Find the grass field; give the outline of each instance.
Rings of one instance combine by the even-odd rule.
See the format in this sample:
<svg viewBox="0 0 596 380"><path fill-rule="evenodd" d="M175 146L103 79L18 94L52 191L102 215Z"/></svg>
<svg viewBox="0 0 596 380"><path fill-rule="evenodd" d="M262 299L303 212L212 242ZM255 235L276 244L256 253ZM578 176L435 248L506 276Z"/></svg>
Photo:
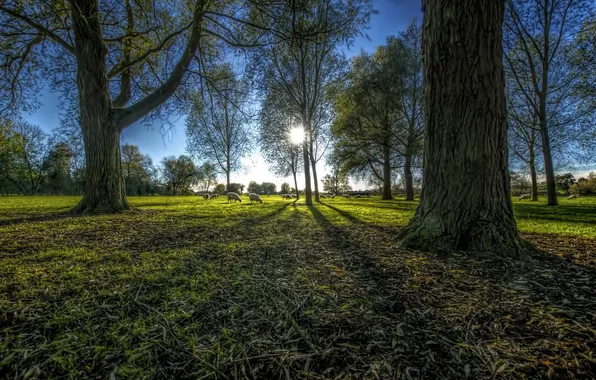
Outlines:
<svg viewBox="0 0 596 380"><path fill-rule="evenodd" d="M513 202L521 235L544 252L518 262L470 258L459 254L440 255L399 249L397 234L414 213L417 202L334 199L312 207L271 196L262 204L228 204L222 199L206 201L195 197L149 197L129 199L142 211L108 215L73 217L64 213L77 203L77 197L0 197L0 378L207 378L303 379L532 378L590 378L596 375L596 199L562 200L558 208L547 208L544 203Z"/></svg>

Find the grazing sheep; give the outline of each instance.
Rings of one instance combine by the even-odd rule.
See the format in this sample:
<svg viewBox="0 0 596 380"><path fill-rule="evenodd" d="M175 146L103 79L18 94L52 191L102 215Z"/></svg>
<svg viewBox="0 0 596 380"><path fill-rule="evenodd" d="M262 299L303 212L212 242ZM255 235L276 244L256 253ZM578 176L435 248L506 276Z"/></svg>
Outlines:
<svg viewBox="0 0 596 380"><path fill-rule="evenodd" d="M291 198L297 198L297 195L295 194L291 194Z"/></svg>
<svg viewBox="0 0 596 380"><path fill-rule="evenodd" d="M235 203L237 201L243 202L240 196L236 193L232 192L228 192L227 195L228 203L230 203L233 199Z"/></svg>
<svg viewBox="0 0 596 380"><path fill-rule="evenodd" d="M202 197L206 200L208 200L210 197L210 195L208 194L203 194Z"/></svg>
<svg viewBox="0 0 596 380"><path fill-rule="evenodd" d="M249 198L252 204L254 200L255 201L258 202L262 204L263 202L259 195L255 193L249 193Z"/></svg>
<svg viewBox="0 0 596 380"><path fill-rule="evenodd" d="M350 198L350 195L349 194L345 194L345 193L341 195L345 198Z"/></svg>
<svg viewBox="0 0 596 380"><path fill-rule="evenodd" d="M326 199L328 197L324 194L320 194L320 198Z"/></svg>
<svg viewBox="0 0 596 380"><path fill-rule="evenodd" d="M363 196L359 195L355 195L354 198L360 198Z"/></svg>
<svg viewBox="0 0 596 380"><path fill-rule="evenodd" d="M281 198L284 199L286 199L286 195L288 194L281 194Z"/></svg>
<svg viewBox="0 0 596 380"><path fill-rule="evenodd" d="M575 195L571 195L566 199L570 200L578 198L577 197L577 195L573 194Z"/></svg>
<svg viewBox="0 0 596 380"><path fill-rule="evenodd" d="M524 199L529 199L527 200L531 199L531 194L524 194L520 196L519 199L520 201Z"/></svg>
<svg viewBox="0 0 596 380"><path fill-rule="evenodd" d="M219 197L219 194L212 194L208 197L211 199L214 199Z"/></svg>

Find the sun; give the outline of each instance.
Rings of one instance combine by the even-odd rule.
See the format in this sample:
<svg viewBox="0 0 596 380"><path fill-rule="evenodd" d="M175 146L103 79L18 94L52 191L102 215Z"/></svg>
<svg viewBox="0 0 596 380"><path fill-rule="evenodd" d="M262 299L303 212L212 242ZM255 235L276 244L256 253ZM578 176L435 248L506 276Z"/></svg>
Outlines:
<svg viewBox="0 0 596 380"><path fill-rule="evenodd" d="M302 128L300 127L294 127L290 132L290 139L292 143L297 145L302 143L304 139L304 132Z"/></svg>

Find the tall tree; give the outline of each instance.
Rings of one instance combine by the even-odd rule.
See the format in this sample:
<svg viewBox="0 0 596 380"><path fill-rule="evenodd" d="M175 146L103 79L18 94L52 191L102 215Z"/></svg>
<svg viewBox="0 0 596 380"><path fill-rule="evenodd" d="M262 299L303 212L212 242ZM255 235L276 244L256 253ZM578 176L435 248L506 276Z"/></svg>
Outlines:
<svg viewBox="0 0 596 380"><path fill-rule="evenodd" d="M263 102L260 114L260 143L261 151L271 170L277 175L281 177L287 177L291 175L294 181L294 188L298 190L297 175L301 170L303 157L300 151L301 141L292 141L292 133L297 127L296 118L291 117L292 112L287 109L287 104L283 102L283 98L274 96L270 93ZM297 190L297 195L299 198L299 193Z"/></svg>
<svg viewBox="0 0 596 380"><path fill-rule="evenodd" d="M422 149L422 141L424 134L424 123L422 109L422 58L421 41L422 33L421 26L414 20L399 37L403 44L406 50L405 59L406 62L404 76L403 93L401 97L402 102L401 109L406 126L406 132L402 135L398 135L404 158L404 179L406 200L413 201L414 197L413 167L417 166L417 161L421 161Z"/></svg>
<svg viewBox="0 0 596 380"><path fill-rule="evenodd" d="M242 160L252 148L252 140L248 130L249 119L247 105L250 95L246 81L242 79L236 79L231 68L227 65L220 69L217 75L218 80L209 84L206 95L201 98L197 94L190 114L186 121L187 144L187 151L199 160L216 161L219 171L226 176L226 183L229 189L231 174L241 167Z"/></svg>
<svg viewBox="0 0 596 380"><path fill-rule="evenodd" d="M0 76L0 112L18 108L21 99L30 100L34 93L45 84L55 85L67 95L78 94L77 106L85 149L86 164L84 197L73 211L80 212L110 212L130 209L123 184L120 157L120 136L123 129L148 116L179 109L170 107L185 99L181 90L189 74L199 78L204 74L201 70L212 55L226 47L252 45L255 41L246 41L241 30L248 26L259 28L250 18L258 20L257 15L273 4L248 0L235 2L171 0L166 3L160 1L104 0L58 0L27 2L1 2L0 10L0 58L3 62L4 75ZM175 102L167 101L174 96Z"/></svg>
<svg viewBox="0 0 596 380"><path fill-rule="evenodd" d="M334 96L337 116L332 129L336 140L335 153L343 163L342 169L353 172L370 172L383 183L382 200L392 199L391 185L395 169L402 167L407 152L410 163L410 175L413 144L419 134L414 105L414 114L407 114L403 108L406 102L415 100L405 96L404 85L408 64L405 58L409 53L402 41L391 37L385 46L379 47L373 55L363 53L352 61L351 69L343 86ZM408 121L408 117L413 117L411 125Z"/></svg>
<svg viewBox="0 0 596 380"><path fill-rule="evenodd" d="M553 161L553 139L559 138L563 140L559 147L569 146L569 138L581 136L580 132L582 120L593 115L594 110L584 98L571 90L581 80L586 70L593 66L593 62L596 57L596 50L586 55L575 65L571 64L573 48L569 41L576 36L590 13L589 1L584 0L507 0L505 29L505 46L507 50L505 57L507 72L517 85L516 90L523 94L526 101L536 115L543 157L549 207L558 205L555 178L555 167Z"/></svg>
<svg viewBox="0 0 596 380"><path fill-rule="evenodd" d="M260 51L258 60L261 76L262 87L266 93L284 97L287 104L292 104L292 117L298 118L303 129L305 138L302 143L302 163L304 168L306 205L312 205L311 166L316 157L312 150L317 133L315 129L324 124L317 124L317 113L320 109L326 86L337 78L337 68L335 64L338 60L336 50L339 45L349 42L362 26L368 22L371 0L361 0L348 2L337 0L317 0L313 1L288 2L286 7L281 7L278 13L270 15L270 22L275 24L280 33L271 36L269 43Z"/></svg>
<svg viewBox="0 0 596 380"><path fill-rule="evenodd" d="M463 0L458 2L435 0L424 2L423 41L423 57L424 91L423 99L425 126L424 183L419 206L414 217L402 232L403 246L424 250L459 250L474 253L491 253L514 258L523 254L522 244L518 235L511 202L508 166L507 125L502 39L505 0Z"/></svg>

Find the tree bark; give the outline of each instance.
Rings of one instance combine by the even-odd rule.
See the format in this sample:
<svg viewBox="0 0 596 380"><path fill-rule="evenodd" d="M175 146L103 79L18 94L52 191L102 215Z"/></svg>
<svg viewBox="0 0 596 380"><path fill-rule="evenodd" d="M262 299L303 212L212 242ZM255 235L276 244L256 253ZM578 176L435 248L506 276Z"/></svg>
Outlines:
<svg viewBox="0 0 596 380"><path fill-rule="evenodd" d="M463 0L456 2L445 0L434 0L424 2L423 52L425 125L426 129L425 143L424 182L420 204L412 221L402 232L402 246L427 251L465 251L470 253L517 257L523 255L522 243L518 235L512 208L508 164L507 123L502 43L502 28L505 0Z"/></svg>
<svg viewBox="0 0 596 380"><path fill-rule="evenodd" d="M557 206L558 202L556 190L556 184L550 144L548 129L546 125L546 120L541 115L540 126L541 137L545 168L546 180L546 184L548 201L547 206Z"/></svg>
<svg viewBox="0 0 596 380"><path fill-rule="evenodd" d="M309 146L306 137L303 142L303 158L304 164L305 186L305 197L306 205L312 205L312 197L311 182L310 171ZM308 120L306 116L306 110L303 106L302 115L303 124L304 132L304 136L309 136L310 130L310 126ZM295 190L298 192L298 189Z"/></svg>
<svg viewBox="0 0 596 380"><path fill-rule="evenodd" d="M102 39L97 0L72 3L72 16L77 64L77 84L78 88L81 126L84 140L86 163L86 183L84 197L72 211L81 213L122 211L131 209L126 197L122 175L120 151L120 140L121 128L114 119L110 97L105 60L107 49Z"/></svg>
<svg viewBox="0 0 596 380"><path fill-rule="evenodd" d="M534 146L532 143L531 145L529 161L531 181L531 201L538 201L538 189L537 176L535 164L535 159Z"/></svg>
<svg viewBox="0 0 596 380"><path fill-rule="evenodd" d="M392 195L391 182L391 149L388 143L384 146L383 161L383 189L382 200L389 200L393 199Z"/></svg>
<svg viewBox="0 0 596 380"><path fill-rule="evenodd" d="M406 151L404 167L405 189L406 201L414 201L413 178L411 167L412 165L412 152L410 146L412 145L409 145ZM408 143L411 144L411 142Z"/></svg>
<svg viewBox="0 0 596 380"><path fill-rule="evenodd" d="M296 199L298 200L300 199L299 194L298 188L297 175L296 171L293 171L293 176L295 185Z"/></svg>
<svg viewBox="0 0 596 380"><path fill-rule="evenodd" d="M311 160L311 164L313 176L314 186L315 202L320 202L319 189L318 184L318 180L316 168L316 163L312 154L310 154ZM311 153L312 151L312 142L311 144Z"/></svg>

